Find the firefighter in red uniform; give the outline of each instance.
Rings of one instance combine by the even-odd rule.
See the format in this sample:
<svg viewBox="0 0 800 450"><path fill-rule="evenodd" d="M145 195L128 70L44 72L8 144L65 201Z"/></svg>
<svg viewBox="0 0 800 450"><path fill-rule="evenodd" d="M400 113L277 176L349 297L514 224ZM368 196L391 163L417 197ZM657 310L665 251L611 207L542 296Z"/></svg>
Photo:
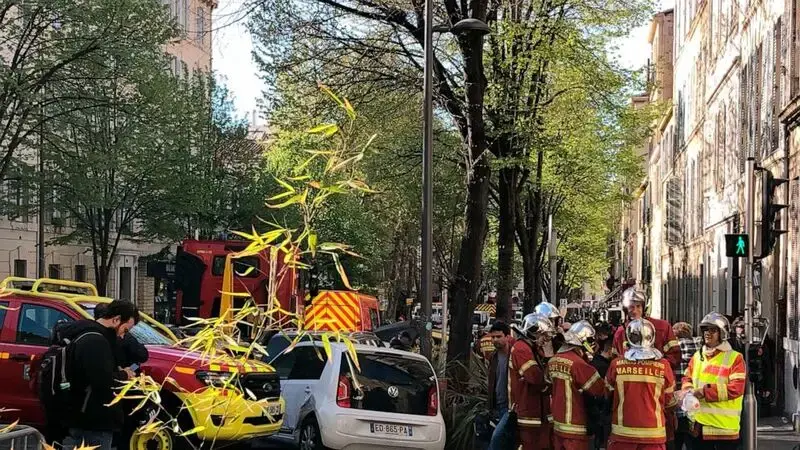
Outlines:
<svg viewBox="0 0 800 450"><path fill-rule="evenodd" d="M628 314L628 321L622 326L617 329L614 336L613 346L615 355L620 356L624 355L626 348L626 327L631 320L646 318L654 327L656 332L654 345L656 349L663 353L664 357L669 361L674 370L680 367L681 358L680 345L669 322L657 318L646 317L646 312L649 306L647 297L643 292L634 288L630 288L622 293L622 305Z"/></svg>
<svg viewBox="0 0 800 450"><path fill-rule="evenodd" d="M658 349L654 348L656 332L655 326L648 319L636 319L629 322L626 328L627 349L623 357L613 360L606 375L607 389L613 394L612 427L607 450L665 450L667 441L667 411L671 411L676 405L674 394L675 376L669 363Z"/></svg>
<svg viewBox="0 0 800 450"><path fill-rule="evenodd" d="M560 349L564 342L564 330L562 329L563 319L559 310L556 306L548 302L543 301L536 305L533 312L542 315L548 318L553 324L556 330L556 335L553 339L553 348L556 350Z"/></svg>
<svg viewBox="0 0 800 450"><path fill-rule="evenodd" d="M517 415L517 444L521 450L534 450L549 449L551 426L549 419L550 402L549 385L546 379L546 358L553 355L552 339L555 334L555 327L547 317L532 312L524 317L521 325L516 328L518 338L511 350L508 373L509 379L509 396L510 408Z"/></svg>
<svg viewBox="0 0 800 450"><path fill-rule="evenodd" d="M590 439L587 428L587 412L584 402L584 394L599 397L605 395L605 383L594 367L587 362L593 353L592 343L596 332L587 321L583 320L572 325L564 335L565 343L548 363L548 374L552 382L552 404L554 434L553 441L555 450L584 450L589 448Z"/></svg>
<svg viewBox="0 0 800 450"><path fill-rule="evenodd" d="M631 287L622 293L622 305L629 315L625 324L617 329L614 336L613 347L616 356L623 356L627 347L626 330L628 323L632 320L645 318L655 327L655 335L654 348L660 351L668 361L673 370L679 370L681 362L681 352L679 342L669 322L660 319L645 317L649 306L649 300L643 291ZM677 418L673 412L668 412L666 420L667 442L671 443L674 439L675 431L677 427Z"/></svg>

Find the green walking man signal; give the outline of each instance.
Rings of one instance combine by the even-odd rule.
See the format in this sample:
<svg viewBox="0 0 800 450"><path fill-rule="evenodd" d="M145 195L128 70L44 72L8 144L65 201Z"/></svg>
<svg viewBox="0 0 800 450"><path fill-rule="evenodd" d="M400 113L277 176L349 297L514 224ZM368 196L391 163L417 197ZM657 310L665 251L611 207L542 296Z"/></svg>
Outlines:
<svg viewBox="0 0 800 450"><path fill-rule="evenodd" d="M746 234L725 234L726 244L726 257L747 257L749 248L749 236Z"/></svg>

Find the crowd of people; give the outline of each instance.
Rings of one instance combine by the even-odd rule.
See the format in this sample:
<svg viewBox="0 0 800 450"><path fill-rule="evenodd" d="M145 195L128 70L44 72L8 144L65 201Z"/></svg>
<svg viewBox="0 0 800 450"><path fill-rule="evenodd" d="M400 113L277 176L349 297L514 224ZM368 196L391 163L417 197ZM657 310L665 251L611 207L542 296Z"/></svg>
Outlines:
<svg viewBox="0 0 800 450"><path fill-rule="evenodd" d="M740 442L740 420L747 374L743 354L736 350L736 336L728 319L717 312L708 313L700 323L701 337L694 337L691 324L681 322L671 325L666 321L646 316L649 301L643 292L630 288L621 295L628 319L617 328L604 322L592 324L585 320L565 324L555 305L543 302L519 324L510 326L502 322L495 322L489 331L495 351L489 356L488 399L495 425L488 449L567 450L607 449L612 450L677 450L735 450Z"/></svg>

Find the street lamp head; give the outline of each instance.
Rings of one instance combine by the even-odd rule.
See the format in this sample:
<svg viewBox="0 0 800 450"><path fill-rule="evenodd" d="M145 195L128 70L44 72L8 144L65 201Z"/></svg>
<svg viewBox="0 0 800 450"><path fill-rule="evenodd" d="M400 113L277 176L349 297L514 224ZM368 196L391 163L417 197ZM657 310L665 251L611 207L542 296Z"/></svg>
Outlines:
<svg viewBox="0 0 800 450"><path fill-rule="evenodd" d="M478 19L472 18L468 18L459 21L450 29L453 34L469 33L474 32L480 35L484 35L489 33L490 29L488 25L484 22Z"/></svg>

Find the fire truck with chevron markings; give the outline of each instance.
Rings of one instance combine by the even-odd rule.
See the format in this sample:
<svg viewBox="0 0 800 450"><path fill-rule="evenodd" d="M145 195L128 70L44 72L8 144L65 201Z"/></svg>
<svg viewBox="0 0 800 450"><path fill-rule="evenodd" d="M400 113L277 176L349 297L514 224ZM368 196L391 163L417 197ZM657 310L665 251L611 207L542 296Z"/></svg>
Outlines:
<svg viewBox="0 0 800 450"><path fill-rule="evenodd" d="M232 292L247 292L257 305L267 304L270 277L276 280L273 287L281 308L299 316L306 329L316 331L371 331L380 326L379 303L377 298L352 291L332 290L315 290L313 297L305 292L304 281L296 269L285 264L283 254L271 259L269 249L255 255L232 259ZM176 325L188 325L192 317L206 318L216 317L230 307L237 308L242 306L247 298L235 296L228 305L222 295L226 263L229 256L244 249L248 243L244 241L224 240L184 240L178 249L172 273L175 295L173 304L167 306Z"/></svg>

